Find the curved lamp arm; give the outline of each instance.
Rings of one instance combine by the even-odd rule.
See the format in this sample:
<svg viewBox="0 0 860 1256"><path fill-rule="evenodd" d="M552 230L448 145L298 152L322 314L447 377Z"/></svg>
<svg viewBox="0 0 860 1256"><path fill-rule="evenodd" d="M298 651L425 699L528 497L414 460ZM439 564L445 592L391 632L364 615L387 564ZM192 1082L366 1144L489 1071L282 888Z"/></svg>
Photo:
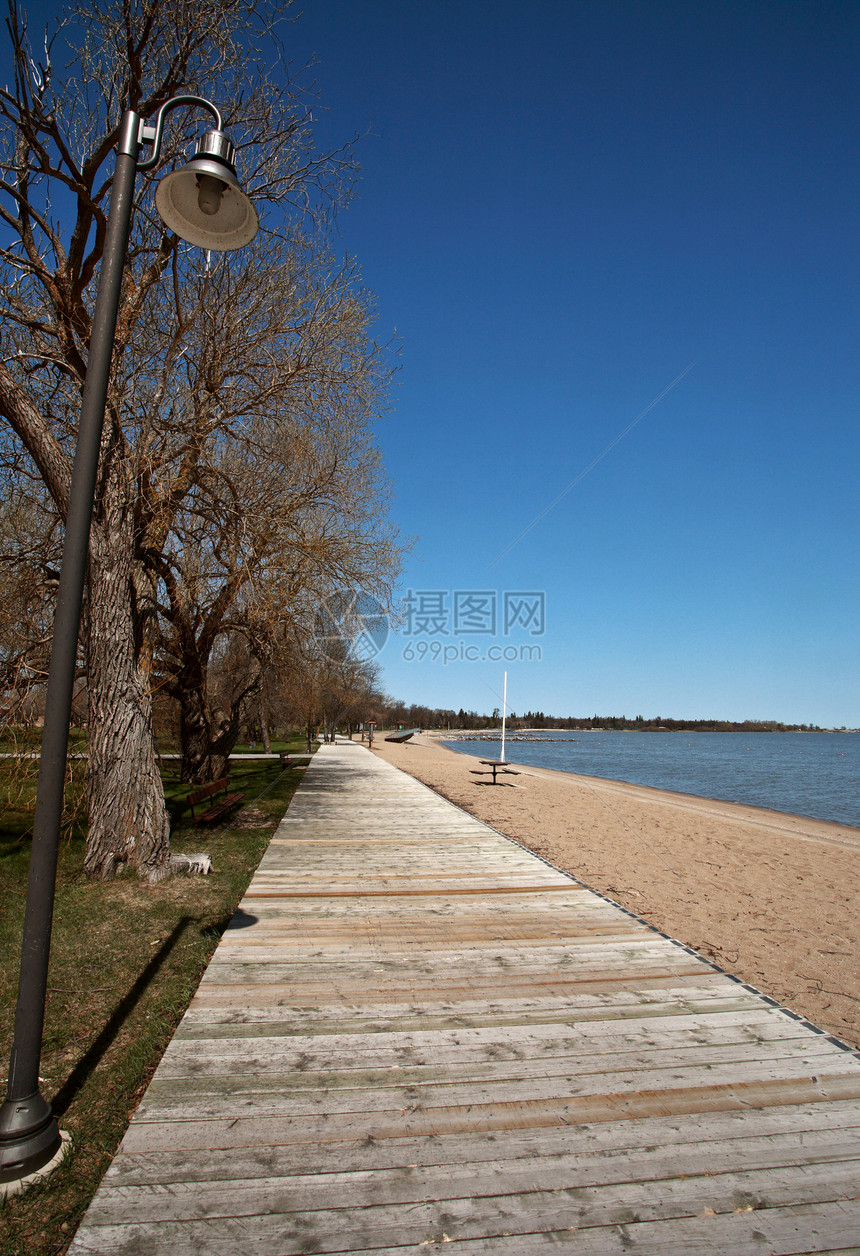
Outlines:
<svg viewBox="0 0 860 1256"><path fill-rule="evenodd" d="M214 116L216 129L220 132L223 128L221 113L213 103L204 98L193 95L179 95L168 100L157 112L154 126L148 126L141 120L137 137L137 143L153 143L153 153L145 160L137 162L137 169L143 171L153 168L160 159L165 115L172 109L183 106L198 106L206 109Z"/></svg>
<svg viewBox="0 0 860 1256"><path fill-rule="evenodd" d="M132 159L135 171L149 171L158 163L161 155L165 116L171 109L186 106L203 108L213 116L215 126L200 137L194 157L184 166L169 173L160 180L155 195L156 208L165 224L185 241L206 250L231 251L250 242L258 230L259 220L251 200L241 189L235 170L235 146L222 129L222 114L209 99L190 94L183 94L170 98L159 110L151 127L132 109L124 114L117 146L117 161ZM143 144L152 144L152 153L140 161L140 149Z"/></svg>

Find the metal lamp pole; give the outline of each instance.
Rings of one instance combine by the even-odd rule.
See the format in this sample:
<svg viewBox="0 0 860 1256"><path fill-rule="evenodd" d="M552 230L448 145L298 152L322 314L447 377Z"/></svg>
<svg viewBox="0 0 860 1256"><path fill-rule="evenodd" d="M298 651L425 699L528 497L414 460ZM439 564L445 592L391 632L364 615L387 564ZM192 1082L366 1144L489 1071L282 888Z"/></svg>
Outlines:
<svg viewBox="0 0 860 1256"><path fill-rule="evenodd" d="M58 850L78 636L88 557L89 536L106 400L137 171L151 168L159 160L165 113L184 104L203 107L213 114L217 125L201 138L194 160L161 180L156 193L156 205L167 226L192 244L222 252L241 247L255 236L259 222L251 202L240 189L233 165L234 147L223 132L220 111L210 102L197 96L177 96L160 108L155 127L146 127L138 114L128 110L122 118L107 228L72 475L52 642L22 946L18 994L6 1100L0 1108L0 1189L52 1167L64 1151L58 1123L50 1105L38 1088ZM144 161L137 160L143 143L153 143L153 153Z"/></svg>

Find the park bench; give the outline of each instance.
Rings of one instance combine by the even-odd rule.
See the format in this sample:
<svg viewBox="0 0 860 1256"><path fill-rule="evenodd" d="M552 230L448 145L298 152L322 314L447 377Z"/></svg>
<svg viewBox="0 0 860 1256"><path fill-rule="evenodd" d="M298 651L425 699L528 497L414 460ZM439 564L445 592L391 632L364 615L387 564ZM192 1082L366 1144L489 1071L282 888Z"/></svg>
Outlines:
<svg viewBox="0 0 860 1256"><path fill-rule="evenodd" d="M489 760L479 760L489 771L482 769L471 769L472 774L485 775L492 774L492 782L494 785L498 784L497 778L497 774L506 775L520 775L519 771L509 767L505 761Z"/></svg>
<svg viewBox="0 0 860 1256"><path fill-rule="evenodd" d="M292 755L287 752L280 752L280 766L283 768L303 768L307 766L307 764L301 763Z"/></svg>
<svg viewBox="0 0 860 1256"><path fill-rule="evenodd" d="M243 793L229 791L230 782L228 776L220 780L209 783L190 793L185 800L196 824L214 824L225 816L244 799ZM207 803L210 799L214 801L200 814L195 814L195 808ZM216 797L223 793L224 797Z"/></svg>

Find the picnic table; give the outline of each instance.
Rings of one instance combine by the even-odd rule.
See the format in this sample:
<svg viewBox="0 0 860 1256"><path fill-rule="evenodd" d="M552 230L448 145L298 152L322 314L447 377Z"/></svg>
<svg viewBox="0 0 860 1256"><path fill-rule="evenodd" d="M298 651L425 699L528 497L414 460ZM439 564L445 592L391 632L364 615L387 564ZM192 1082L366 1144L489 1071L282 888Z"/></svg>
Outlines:
<svg viewBox="0 0 860 1256"><path fill-rule="evenodd" d="M471 769L472 774L487 775L492 773L492 785L498 784L497 778L497 774L507 774L516 775L521 774L516 770L511 768L505 760L486 760L482 759L478 761L490 769L490 773L481 769Z"/></svg>

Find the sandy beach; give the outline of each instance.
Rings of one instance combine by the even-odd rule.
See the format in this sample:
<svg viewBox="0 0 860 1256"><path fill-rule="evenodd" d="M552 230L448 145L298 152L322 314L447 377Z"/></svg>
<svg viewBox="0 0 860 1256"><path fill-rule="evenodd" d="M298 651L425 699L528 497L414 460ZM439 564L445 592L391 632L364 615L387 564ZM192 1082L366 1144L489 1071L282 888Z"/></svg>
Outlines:
<svg viewBox="0 0 860 1256"><path fill-rule="evenodd" d="M804 1017L857 1048L860 1041L860 829L761 809L527 766L494 788L489 777L473 775L479 760L439 744L442 734L425 733L400 746L378 737L373 751L490 825Z"/></svg>

